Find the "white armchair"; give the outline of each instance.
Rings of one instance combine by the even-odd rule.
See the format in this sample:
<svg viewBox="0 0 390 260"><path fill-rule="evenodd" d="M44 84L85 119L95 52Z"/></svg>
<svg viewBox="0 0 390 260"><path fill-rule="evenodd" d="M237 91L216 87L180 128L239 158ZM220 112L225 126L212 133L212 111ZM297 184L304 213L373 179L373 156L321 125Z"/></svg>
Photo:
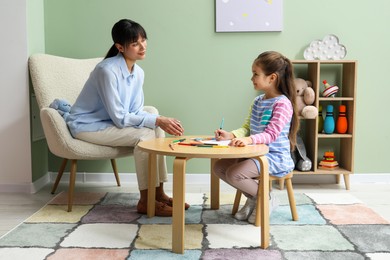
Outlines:
<svg viewBox="0 0 390 260"><path fill-rule="evenodd" d="M44 132L50 151L57 156L63 158L63 161L52 189L52 193L55 192L62 176L68 160L71 160L70 174L68 196L68 212L72 211L73 199L73 193L76 179L77 163L78 160L93 160L110 159L118 186L120 186L120 182L116 165L115 158L129 156L133 154L133 148L129 147L112 147L93 144L76 139L72 137L62 116L54 109L49 107L50 103L57 98L65 99L72 104L74 103L89 75L101 58L87 59L77 59L67 58L45 54L34 54L29 59L29 69L33 87L40 110L40 115Z"/></svg>

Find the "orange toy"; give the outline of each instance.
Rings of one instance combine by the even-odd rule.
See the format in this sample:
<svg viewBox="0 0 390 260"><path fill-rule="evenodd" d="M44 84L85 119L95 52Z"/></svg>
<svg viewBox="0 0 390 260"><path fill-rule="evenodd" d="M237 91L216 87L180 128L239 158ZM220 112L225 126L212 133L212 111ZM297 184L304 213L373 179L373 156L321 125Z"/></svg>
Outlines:
<svg viewBox="0 0 390 260"><path fill-rule="evenodd" d="M346 115L346 106L344 105L340 105L339 108L339 115L336 124L336 129L337 133L343 134L347 132L348 125Z"/></svg>
<svg viewBox="0 0 390 260"><path fill-rule="evenodd" d="M334 152L333 152L327 151L329 152L325 152L322 160L320 161L319 166L318 168L321 169L332 170L337 169L339 168L338 163L335 159Z"/></svg>

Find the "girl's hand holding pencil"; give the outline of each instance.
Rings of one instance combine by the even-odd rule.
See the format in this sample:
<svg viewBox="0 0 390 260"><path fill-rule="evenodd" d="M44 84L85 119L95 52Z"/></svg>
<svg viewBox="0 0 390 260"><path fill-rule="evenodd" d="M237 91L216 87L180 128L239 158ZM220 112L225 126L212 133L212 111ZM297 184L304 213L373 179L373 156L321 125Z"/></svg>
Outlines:
<svg viewBox="0 0 390 260"><path fill-rule="evenodd" d="M215 137L217 141L225 140L229 140L234 138L234 135L231 133L227 131L221 129L217 129L216 131L215 129L214 135L215 133Z"/></svg>

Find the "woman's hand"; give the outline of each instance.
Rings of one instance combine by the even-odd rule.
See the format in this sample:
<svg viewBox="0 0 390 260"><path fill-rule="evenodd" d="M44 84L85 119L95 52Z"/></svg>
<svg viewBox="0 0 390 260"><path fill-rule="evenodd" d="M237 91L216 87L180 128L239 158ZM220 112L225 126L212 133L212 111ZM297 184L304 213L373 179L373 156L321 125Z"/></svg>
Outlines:
<svg viewBox="0 0 390 260"><path fill-rule="evenodd" d="M215 133L215 137L217 141L225 140L229 140L234 138L235 136L231 133L221 129L217 129L216 131L215 129L214 135Z"/></svg>
<svg viewBox="0 0 390 260"><path fill-rule="evenodd" d="M233 138L229 144L230 145L232 146L243 147L247 145L252 144L252 139L249 137L244 137L240 138Z"/></svg>
<svg viewBox="0 0 390 260"><path fill-rule="evenodd" d="M165 117L163 116L159 116L156 120L156 126L160 127L163 130L167 133L172 135L179 136L183 135L184 131L184 129L182 126L180 121L176 119L172 118Z"/></svg>

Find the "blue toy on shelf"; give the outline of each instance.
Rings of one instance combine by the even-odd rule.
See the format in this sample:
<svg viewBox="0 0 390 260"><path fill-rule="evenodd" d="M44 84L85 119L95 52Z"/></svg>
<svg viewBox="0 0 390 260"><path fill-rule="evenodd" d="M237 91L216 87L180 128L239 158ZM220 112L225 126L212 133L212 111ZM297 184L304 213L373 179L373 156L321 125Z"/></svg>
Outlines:
<svg viewBox="0 0 390 260"><path fill-rule="evenodd" d="M325 118L323 127L324 131L326 134L330 134L334 133L335 127L335 120L333 116L333 105L327 105L326 113L326 117Z"/></svg>

